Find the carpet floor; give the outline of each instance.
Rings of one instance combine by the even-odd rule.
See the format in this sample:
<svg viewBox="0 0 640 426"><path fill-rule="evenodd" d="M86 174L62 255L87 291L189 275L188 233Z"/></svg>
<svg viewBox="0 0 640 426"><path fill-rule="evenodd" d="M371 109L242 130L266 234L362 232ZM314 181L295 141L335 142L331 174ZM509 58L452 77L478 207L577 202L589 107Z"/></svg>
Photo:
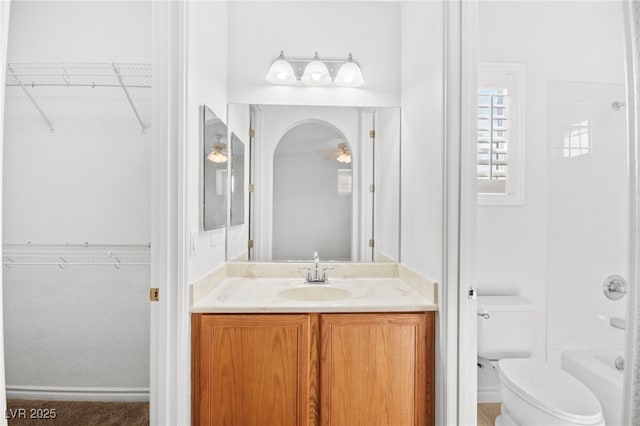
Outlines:
<svg viewBox="0 0 640 426"><path fill-rule="evenodd" d="M122 402L57 401L16 400L7 400L7 412L5 413L9 426L133 426L149 426L149 404L145 402L136 402L132 403Z"/></svg>

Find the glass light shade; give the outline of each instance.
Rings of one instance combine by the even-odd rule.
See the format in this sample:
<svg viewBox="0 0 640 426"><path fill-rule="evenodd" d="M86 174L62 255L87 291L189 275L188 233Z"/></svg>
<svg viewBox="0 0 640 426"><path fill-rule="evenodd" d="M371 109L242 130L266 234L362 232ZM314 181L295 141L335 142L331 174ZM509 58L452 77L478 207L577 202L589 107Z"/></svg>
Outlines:
<svg viewBox="0 0 640 426"><path fill-rule="evenodd" d="M227 161L227 156L223 153L219 151L214 151L209 154L207 158L211 161L215 163L223 163Z"/></svg>
<svg viewBox="0 0 640 426"><path fill-rule="evenodd" d="M357 87L363 85L364 81L361 70L357 63L353 62L350 56L347 62L344 63L339 69L335 78L334 83L339 86L344 87Z"/></svg>
<svg viewBox="0 0 640 426"><path fill-rule="evenodd" d="M223 163L227 161L227 156L223 151L223 149L227 147L226 146L225 144L217 143L213 145L212 149L213 149L211 153L207 156L207 159L215 163Z"/></svg>
<svg viewBox="0 0 640 426"><path fill-rule="evenodd" d="M330 75L329 71L327 67L323 62L319 60L317 52L314 59L306 65L301 81L306 85L319 86L327 85L331 83L332 79Z"/></svg>
<svg viewBox="0 0 640 426"><path fill-rule="evenodd" d="M291 64L287 61L284 58L283 52L282 52L277 60L273 62L266 76L265 75L266 80L273 84L288 85L297 83L297 79L295 73Z"/></svg>
<svg viewBox="0 0 640 426"><path fill-rule="evenodd" d="M342 163L351 163L351 154L348 152L343 152L343 153L339 155L336 159L338 161Z"/></svg>

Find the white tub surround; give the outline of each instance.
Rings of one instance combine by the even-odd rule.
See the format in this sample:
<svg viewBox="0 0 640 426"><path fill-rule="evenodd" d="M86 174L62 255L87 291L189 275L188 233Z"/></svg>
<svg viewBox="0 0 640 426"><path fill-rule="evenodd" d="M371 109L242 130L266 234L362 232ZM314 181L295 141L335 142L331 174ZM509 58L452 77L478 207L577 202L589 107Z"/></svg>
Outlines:
<svg viewBox="0 0 640 426"><path fill-rule="evenodd" d="M602 407L606 425L619 425L624 424L622 419L623 391L624 371L616 369L616 359L622 359L623 351L587 351L578 350L574 351L564 351L561 355L561 368L586 385L598 399Z"/></svg>
<svg viewBox="0 0 640 426"><path fill-rule="evenodd" d="M243 273L243 276L228 276L223 278L222 268L194 285L192 293L193 298L191 313L254 313L277 312L286 313L307 312L399 312L436 311L435 285L413 273L410 282L398 277L398 264L323 264L322 267L335 266L336 270L330 270L328 283L322 284L305 283L304 276L305 271L298 268L309 264L229 263L223 268L227 275Z"/></svg>

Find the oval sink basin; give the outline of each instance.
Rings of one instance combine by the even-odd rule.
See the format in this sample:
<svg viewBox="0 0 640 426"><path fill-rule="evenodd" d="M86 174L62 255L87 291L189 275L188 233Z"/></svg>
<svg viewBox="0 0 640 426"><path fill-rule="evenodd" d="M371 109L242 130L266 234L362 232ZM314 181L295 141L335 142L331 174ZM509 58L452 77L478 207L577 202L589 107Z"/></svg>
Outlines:
<svg viewBox="0 0 640 426"><path fill-rule="evenodd" d="M296 287L283 290L278 293L280 297L292 300L303 301L331 301L344 299L352 296L350 291L333 287L328 287L321 285L313 285L311 284L303 287Z"/></svg>

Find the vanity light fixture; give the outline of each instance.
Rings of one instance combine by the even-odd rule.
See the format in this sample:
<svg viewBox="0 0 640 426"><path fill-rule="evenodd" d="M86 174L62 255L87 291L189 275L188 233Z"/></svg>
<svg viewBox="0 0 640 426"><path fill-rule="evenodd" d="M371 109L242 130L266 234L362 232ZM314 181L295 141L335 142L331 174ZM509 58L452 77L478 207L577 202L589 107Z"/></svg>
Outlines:
<svg viewBox="0 0 640 426"><path fill-rule="evenodd" d="M266 80L273 84L282 85L294 85L321 86L334 85L342 87L357 87L363 85L364 81L360 67L353 59L351 52L346 60L342 59L326 59L320 60L317 51L313 58L291 59L286 59L282 50L277 59L272 63L266 76Z"/></svg>
<svg viewBox="0 0 640 426"><path fill-rule="evenodd" d="M301 78L302 83L306 85L317 86L322 86L331 84L332 79L327 66L324 62L320 61L320 60L316 51L313 60L306 65L304 72Z"/></svg>
<svg viewBox="0 0 640 426"><path fill-rule="evenodd" d="M226 162L228 157L224 151L226 150L226 144L220 142L222 135L216 134L217 138L217 142L212 146L212 151L207 157L208 160L217 163L222 163Z"/></svg>
<svg viewBox="0 0 640 426"><path fill-rule="evenodd" d="M344 87L357 87L363 84L364 81L361 70L357 63L354 62L351 53L350 53L348 58L346 62L339 67L334 83L339 86Z"/></svg>
<svg viewBox="0 0 640 426"><path fill-rule="evenodd" d="M277 60L273 62L266 76L266 80L273 84L286 85L295 84L297 81L297 79L292 66L284 57L283 51L281 51L279 56Z"/></svg>

